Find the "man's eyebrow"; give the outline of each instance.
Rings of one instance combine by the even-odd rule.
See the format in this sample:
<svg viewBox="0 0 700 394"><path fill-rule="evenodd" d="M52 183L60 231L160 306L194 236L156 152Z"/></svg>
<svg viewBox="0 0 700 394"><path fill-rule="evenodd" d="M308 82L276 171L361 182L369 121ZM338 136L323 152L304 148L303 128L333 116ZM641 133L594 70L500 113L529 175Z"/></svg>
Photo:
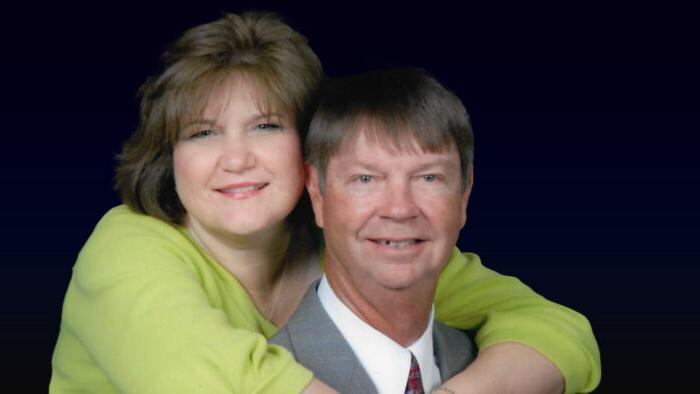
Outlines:
<svg viewBox="0 0 700 394"><path fill-rule="evenodd" d="M422 164L418 168L426 169L436 167L451 167L455 166L455 164L459 165L459 161L452 160L445 157L439 157Z"/></svg>
<svg viewBox="0 0 700 394"><path fill-rule="evenodd" d="M456 164L459 165L459 160L452 160L446 157L434 157L436 158L431 158L422 163L418 163L416 166L417 169L426 169L434 167L452 167ZM378 167L371 159L363 160L365 159L354 157L348 159L347 167L360 167L370 169L377 169Z"/></svg>
<svg viewBox="0 0 700 394"><path fill-rule="evenodd" d="M371 162L362 160L357 158L350 158L347 163L342 168L356 170L358 169L378 171L379 170L377 166Z"/></svg>

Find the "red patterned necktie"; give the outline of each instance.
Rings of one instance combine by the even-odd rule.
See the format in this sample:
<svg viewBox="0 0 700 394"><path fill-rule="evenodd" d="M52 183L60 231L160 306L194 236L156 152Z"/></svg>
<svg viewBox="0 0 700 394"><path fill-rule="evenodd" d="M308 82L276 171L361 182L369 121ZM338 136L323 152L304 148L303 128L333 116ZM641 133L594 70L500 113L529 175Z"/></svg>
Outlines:
<svg viewBox="0 0 700 394"><path fill-rule="evenodd" d="M405 390L405 394L424 394L423 386L421 377L420 368L415 356L411 352L411 364L408 379Z"/></svg>

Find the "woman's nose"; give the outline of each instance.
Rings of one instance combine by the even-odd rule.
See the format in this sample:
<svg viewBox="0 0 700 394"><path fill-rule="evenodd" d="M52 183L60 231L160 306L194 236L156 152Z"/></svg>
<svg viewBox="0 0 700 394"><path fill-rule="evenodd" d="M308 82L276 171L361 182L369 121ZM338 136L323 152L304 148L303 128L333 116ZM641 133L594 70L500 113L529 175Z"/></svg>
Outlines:
<svg viewBox="0 0 700 394"><path fill-rule="evenodd" d="M220 161L220 166L224 171L231 172L243 172L255 166L256 160L254 151L248 142L241 138L236 138L238 139L226 141L225 145L222 150Z"/></svg>

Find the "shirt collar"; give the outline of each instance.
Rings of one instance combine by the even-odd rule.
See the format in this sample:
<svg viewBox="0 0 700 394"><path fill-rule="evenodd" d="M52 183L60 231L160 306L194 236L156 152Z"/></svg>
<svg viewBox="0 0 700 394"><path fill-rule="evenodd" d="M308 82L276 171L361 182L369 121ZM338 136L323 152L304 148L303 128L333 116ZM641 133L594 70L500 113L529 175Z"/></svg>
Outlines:
<svg viewBox="0 0 700 394"><path fill-rule="evenodd" d="M434 315L434 308L432 308L426 330L415 342L406 348L400 345L355 315L336 295L324 275L319 284L317 292L321 303L323 307L337 327L374 383L379 393L404 393L410 367L411 353L416 357L421 370L421 376L424 388L426 392L440 384L440 374L435 361L432 332Z"/></svg>

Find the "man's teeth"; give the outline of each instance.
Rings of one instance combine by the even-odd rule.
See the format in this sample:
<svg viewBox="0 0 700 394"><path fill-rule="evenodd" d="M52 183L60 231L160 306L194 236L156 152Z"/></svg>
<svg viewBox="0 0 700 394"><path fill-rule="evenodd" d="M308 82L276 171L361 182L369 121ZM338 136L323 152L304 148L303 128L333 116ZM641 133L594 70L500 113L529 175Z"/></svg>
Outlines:
<svg viewBox="0 0 700 394"><path fill-rule="evenodd" d="M399 248L404 247L415 244L418 241L414 240L405 240L399 241L383 240L379 240L378 242L379 244L395 248Z"/></svg>
<svg viewBox="0 0 700 394"><path fill-rule="evenodd" d="M259 189L260 189L264 186L260 185L256 186L257 185L249 185L249 186L234 188L225 189L221 189L222 192L227 193L242 193L251 191Z"/></svg>

